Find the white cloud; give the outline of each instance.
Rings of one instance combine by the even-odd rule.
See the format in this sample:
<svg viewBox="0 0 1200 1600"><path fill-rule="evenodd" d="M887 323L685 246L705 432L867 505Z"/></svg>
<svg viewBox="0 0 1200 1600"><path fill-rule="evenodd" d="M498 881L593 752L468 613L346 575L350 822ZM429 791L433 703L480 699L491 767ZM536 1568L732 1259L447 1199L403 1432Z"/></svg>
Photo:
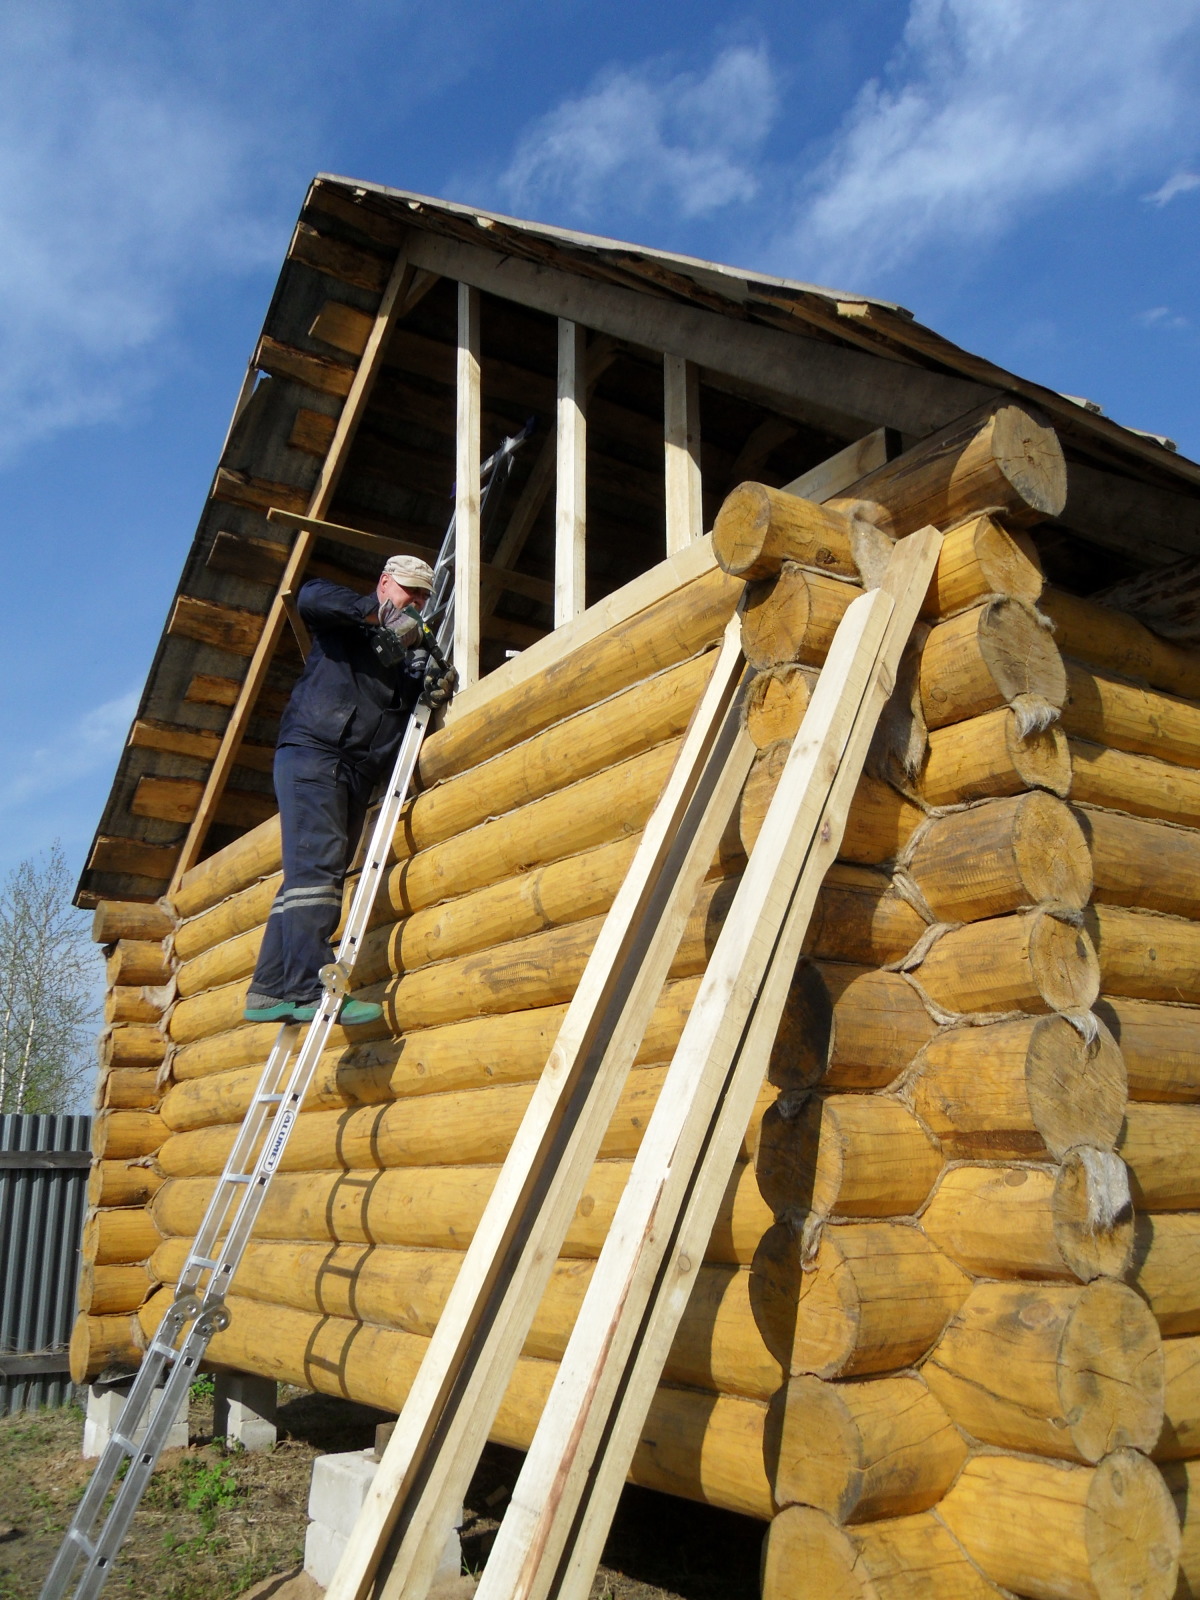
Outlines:
<svg viewBox="0 0 1200 1600"><path fill-rule="evenodd" d="M162 350L185 290L211 274L243 270L278 255L278 242L254 212L263 190L253 131L218 92L183 82L158 55L147 22L126 8L127 37L105 41L99 18L76 5L46 0L18 0L0 13L0 460L53 431L110 417L162 370Z"/></svg>
<svg viewBox="0 0 1200 1600"><path fill-rule="evenodd" d="M34 801L70 790L79 780L101 768L112 767L123 745L139 703L139 690L132 690L83 712L75 721L60 728L50 740L29 752L23 759L17 755L0 790L0 815L16 811Z"/></svg>
<svg viewBox="0 0 1200 1600"><path fill-rule="evenodd" d="M1172 330L1176 331L1186 329L1190 326L1189 318L1175 313L1167 306L1156 306L1136 314L1135 320L1143 326L1150 328Z"/></svg>
<svg viewBox="0 0 1200 1600"><path fill-rule="evenodd" d="M582 96L564 101L527 130L500 182L509 204L524 212L554 208L584 221L599 210L642 211L665 202L684 218L702 217L722 207L751 200L758 190L754 161L779 109L775 79L765 48L742 45L721 49L705 74L669 73L661 61L626 70L611 69L601 74Z"/></svg>
<svg viewBox="0 0 1200 1600"><path fill-rule="evenodd" d="M1179 195L1200 187L1200 175L1189 171L1179 171L1166 180L1159 189L1143 196L1142 199L1161 208Z"/></svg>
<svg viewBox="0 0 1200 1600"><path fill-rule="evenodd" d="M882 272L931 245L946 247L996 238L1022 214L1075 185L1122 177L1179 139L1181 128L1195 115L1189 73L1194 65L1200 10L1197 0L1163 0L1135 9L1117 0L913 0L902 42L884 77L864 85L818 170L802 185L796 220L771 251L778 267L795 275L869 287Z"/></svg>

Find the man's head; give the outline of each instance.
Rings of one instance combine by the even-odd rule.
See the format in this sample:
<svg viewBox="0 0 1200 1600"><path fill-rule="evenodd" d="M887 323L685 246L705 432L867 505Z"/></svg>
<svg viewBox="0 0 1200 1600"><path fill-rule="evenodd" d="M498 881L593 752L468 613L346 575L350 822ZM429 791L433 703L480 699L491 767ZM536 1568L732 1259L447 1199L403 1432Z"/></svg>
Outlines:
<svg viewBox="0 0 1200 1600"><path fill-rule="evenodd" d="M433 579L432 569L425 561L411 555L397 555L387 559L377 586L377 596L380 602L389 601L399 609L411 605L422 606L431 591Z"/></svg>

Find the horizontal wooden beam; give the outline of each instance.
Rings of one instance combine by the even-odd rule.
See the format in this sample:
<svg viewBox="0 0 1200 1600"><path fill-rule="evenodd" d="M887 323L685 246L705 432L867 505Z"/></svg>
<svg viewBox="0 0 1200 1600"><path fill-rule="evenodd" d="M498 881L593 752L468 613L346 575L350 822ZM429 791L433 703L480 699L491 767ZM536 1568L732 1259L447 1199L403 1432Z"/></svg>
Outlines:
<svg viewBox="0 0 1200 1600"><path fill-rule="evenodd" d="M213 646L239 656L253 655L266 620L261 613L242 608L232 607L182 594L176 599L166 629L169 636L178 637Z"/></svg>
<svg viewBox="0 0 1200 1600"><path fill-rule="evenodd" d="M219 467L216 474L212 491L212 499L264 512L274 506L289 510L302 510L308 508L309 492L296 486L269 480L255 479L246 474Z"/></svg>
<svg viewBox="0 0 1200 1600"><path fill-rule="evenodd" d="M354 364L292 347L263 334L253 356L253 366L278 378L291 380L318 391L343 398L348 394L354 380L355 368Z"/></svg>
<svg viewBox="0 0 1200 1600"><path fill-rule="evenodd" d="M178 855L178 847L150 844L134 839L109 835L97 835L87 863L87 871L144 877L156 881L168 881L171 875Z"/></svg>
<svg viewBox="0 0 1200 1600"><path fill-rule="evenodd" d="M371 315L340 301L328 300L309 329L309 336L320 340L359 357L368 343L374 320Z"/></svg>
<svg viewBox="0 0 1200 1600"><path fill-rule="evenodd" d="M196 729L149 719L136 719L128 739L128 747L150 749L212 762L221 744L221 735L215 731ZM273 765L274 747L243 743L238 749L236 765L262 772L271 772Z"/></svg>
<svg viewBox="0 0 1200 1600"><path fill-rule="evenodd" d="M1096 544L1157 565L1170 565L1185 556L1200 556L1200 494L1176 493L1068 458L1068 500L1060 522Z"/></svg>
<svg viewBox="0 0 1200 1600"><path fill-rule="evenodd" d="M309 531L321 537L367 551L385 560L388 556L399 553L413 554L433 564L438 554L436 548L382 535L371 533L318 519L272 509L268 514L268 521ZM483 582L544 603L553 603L554 587L551 582L484 563L480 569Z"/></svg>
<svg viewBox="0 0 1200 1600"><path fill-rule="evenodd" d="M322 233L307 223L299 223L296 229L288 251L288 259L302 263L336 279L380 296L388 283L393 257L349 244Z"/></svg>
<svg viewBox="0 0 1200 1600"><path fill-rule="evenodd" d="M196 815L206 786L203 781L146 775L139 780L129 810L134 815L177 823L190 823ZM253 827L275 814L278 808L273 796L251 791L241 791L226 788L216 808L215 821L243 828Z"/></svg>
<svg viewBox="0 0 1200 1600"><path fill-rule="evenodd" d="M208 674L197 674L192 677L184 696L185 701L189 703L231 707L236 704L242 685L238 679ZM264 686L259 693L256 706L257 714L265 718L276 717L281 713L288 697L288 691Z"/></svg>
<svg viewBox="0 0 1200 1600"><path fill-rule="evenodd" d="M683 357L705 368L793 398L819 411L833 411L862 420L865 429L885 424L922 437L993 398L998 392L983 385L828 342L782 332L574 274L434 234L414 231L409 249L412 263L470 284L488 293L649 348Z"/></svg>

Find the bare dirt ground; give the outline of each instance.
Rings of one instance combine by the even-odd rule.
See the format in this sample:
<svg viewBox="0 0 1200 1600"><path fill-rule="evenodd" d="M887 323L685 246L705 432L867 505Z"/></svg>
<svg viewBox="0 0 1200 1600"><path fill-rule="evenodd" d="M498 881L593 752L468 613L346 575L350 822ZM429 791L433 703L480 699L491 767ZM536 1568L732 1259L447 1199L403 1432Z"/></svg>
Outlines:
<svg viewBox="0 0 1200 1600"><path fill-rule="evenodd" d="M233 1600L253 1587L257 1597L289 1600L308 1584L284 1580L302 1564L308 1484L316 1454L370 1447L377 1421L392 1420L364 1407L296 1390L281 1391L280 1443L269 1453L230 1451L211 1437L211 1399L201 1393L192 1397L189 1449L164 1453L106 1593L132 1600ZM757 1600L762 1523L642 1490L626 1489L593 1592L594 1600ZM92 1466L81 1459L82 1415L70 1409L0 1418L0 1600L34 1600ZM462 1534L465 1573L478 1574L484 1564L522 1459L518 1452L489 1446L471 1486Z"/></svg>

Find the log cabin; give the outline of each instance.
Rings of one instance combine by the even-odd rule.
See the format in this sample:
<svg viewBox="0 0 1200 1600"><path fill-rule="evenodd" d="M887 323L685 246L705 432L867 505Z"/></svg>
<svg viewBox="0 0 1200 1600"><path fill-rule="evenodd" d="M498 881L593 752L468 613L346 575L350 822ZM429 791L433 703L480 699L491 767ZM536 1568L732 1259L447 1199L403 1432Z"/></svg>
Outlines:
<svg viewBox="0 0 1200 1600"><path fill-rule="evenodd" d="M214 1362L398 1411L587 959L737 607L748 674L744 723L758 751L735 820L704 882L495 1425L499 1441L528 1445L643 1129L841 615L897 537L933 524L946 538L836 864L825 879L737 1167L634 1459L634 1481L762 1520L766 1600L1174 1596L1200 1587L1200 1170L1200 467L1152 436L968 353L884 302L507 218L405 192L322 175L308 191L77 894L107 952L108 987L73 1376L132 1367L161 1315L276 1030L241 1022L244 994L281 866L270 770L276 722L307 648L294 597L307 574L367 589L387 553L432 553L456 512L460 690L426 743L355 985L386 1008L379 1028L339 1032L320 1069L209 1353ZM478 509L479 460L532 419L502 498Z"/></svg>

